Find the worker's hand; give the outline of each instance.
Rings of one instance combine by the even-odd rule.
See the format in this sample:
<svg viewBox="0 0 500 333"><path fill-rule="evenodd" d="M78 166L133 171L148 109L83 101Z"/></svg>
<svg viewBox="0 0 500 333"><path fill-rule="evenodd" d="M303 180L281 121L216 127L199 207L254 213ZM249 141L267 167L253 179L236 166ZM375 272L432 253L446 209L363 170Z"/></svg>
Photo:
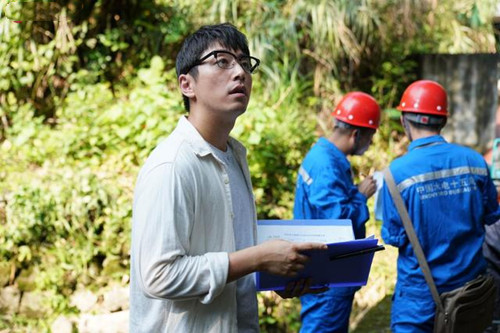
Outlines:
<svg viewBox="0 0 500 333"><path fill-rule="evenodd" d="M302 270L309 257L301 252L312 250L326 250L328 245L321 243L314 243L308 242L300 243L296 243L278 239L265 242L259 245L258 257L258 270L267 272L272 274L286 276L296 276L298 272Z"/></svg>
<svg viewBox="0 0 500 333"><path fill-rule="evenodd" d="M298 297L307 294L316 294L321 293L329 289L328 287L314 288L310 288L311 280L310 278L306 279L302 279L295 281L289 282L284 291L276 291L277 294L284 299L289 298Z"/></svg>
<svg viewBox="0 0 500 333"><path fill-rule="evenodd" d="M358 185L358 190L368 198L369 198L375 193L377 186L376 182L372 176L368 176L364 179Z"/></svg>

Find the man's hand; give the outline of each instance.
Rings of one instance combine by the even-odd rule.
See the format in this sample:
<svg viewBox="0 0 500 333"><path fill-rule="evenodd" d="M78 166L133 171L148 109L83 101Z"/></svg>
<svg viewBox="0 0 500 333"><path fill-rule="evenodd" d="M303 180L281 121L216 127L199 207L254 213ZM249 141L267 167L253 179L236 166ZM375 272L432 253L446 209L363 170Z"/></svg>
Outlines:
<svg viewBox="0 0 500 333"><path fill-rule="evenodd" d="M281 291L276 291L277 294L284 299L290 298L297 297L307 294L316 294L321 293L329 289L328 287L314 288L310 288L311 280L310 278L306 279L302 279L288 283L285 290Z"/></svg>
<svg viewBox="0 0 500 333"><path fill-rule="evenodd" d="M301 252L312 250L326 250L328 245L321 243L312 243L308 242L302 243L295 243L279 239L265 242L259 245L259 252L260 256L259 261L258 270L277 275L290 276L294 276L303 269L305 264L309 259L309 257Z"/></svg>
<svg viewBox="0 0 500 333"><path fill-rule="evenodd" d="M358 190L368 198L369 198L375 193L377 186L376 182L372 176L370 176L372 175L368 176L364 179L358 185Z"/></svg>
<svg viewBox="0 0 500 333"><path fill-rule="evenodd" d="M312 242L297 243L278 239L265 242L261 244L243 249L235 252L229 253L229 269L227 282L231 282L247 274L257 271L262 271L273 274L292 277L297 275L297 273L303 269L305 264L309 259L308 255L303 254L304 251L315 250L327 250L327 245L322 243L310 243Z"/></svg>

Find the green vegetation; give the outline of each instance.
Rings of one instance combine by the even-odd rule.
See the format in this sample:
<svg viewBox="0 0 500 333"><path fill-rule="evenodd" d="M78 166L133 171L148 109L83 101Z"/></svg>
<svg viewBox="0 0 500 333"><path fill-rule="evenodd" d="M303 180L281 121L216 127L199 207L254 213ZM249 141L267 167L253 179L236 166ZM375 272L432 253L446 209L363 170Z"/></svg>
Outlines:
<svg viewBox="0 0 500 333"><path fill-rule="evenodd" d="M70 21L14 23L3 17L5 6L19 9L13 1L0 0L0 272L2 286L15 283L23 290L47 291L50 312L39 319L0 314L0 329L16 327L20 331L46 331L57 314L78 312L69 302L69 296L79 287L95 290L113 282L127 283L128 279L132 194L136 176L147 155L161 139L167 136L184 113L174 71L175 55L184 37L200 25L225 21L233 23L248 35L252 52L263 61L261 68L255 76L253 95L248 111L238 122L233 134L248 146L259 218L291 218L296 172L305 153L316 139L331 129L330 111L345 91L358 90L372 93L385 109L393 108L405 85L415 79L416 62L409 55L422 52L495 52L491 21L496 1L454 0L433 1L359 0L314 1L252 0L157 0L153 1L125 0L96 1L66 0L58 2ZM356 332L386 331L396 252L389 250L377 255L369 282L357 298L352 320ZM389 111L370 151L364 157L352 159L355 175L366 174L382 168L403 151L406 143L396 122L391 119ZM297 300L281 301L269 294L259 296L262 332L294 332L299 328ZM368 227L376 235L380 225L371 220ZM33 276L33 283L21 283L24 276Z"/></svg>

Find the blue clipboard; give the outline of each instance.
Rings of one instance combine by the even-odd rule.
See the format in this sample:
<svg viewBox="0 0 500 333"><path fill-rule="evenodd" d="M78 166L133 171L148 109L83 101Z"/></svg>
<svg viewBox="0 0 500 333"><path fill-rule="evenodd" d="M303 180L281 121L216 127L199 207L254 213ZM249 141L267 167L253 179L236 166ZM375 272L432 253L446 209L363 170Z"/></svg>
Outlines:
<svg viewBox="0 0 500 333"><path fill-rule="evenodd" d="M258 291L275 290L284 290L290 282L305 278L312 278L311 287L338 287L359 286L366 285L371 267L374 253L384 249L384 245L378 245L378 240L373 238L367 238L355 240L328 244L328 249L324 251L308 251L304 253L310 256L310 260L305 266L304 270L294 277L287 277L274 275L264 272L256 272L256 286Z"/></svg>

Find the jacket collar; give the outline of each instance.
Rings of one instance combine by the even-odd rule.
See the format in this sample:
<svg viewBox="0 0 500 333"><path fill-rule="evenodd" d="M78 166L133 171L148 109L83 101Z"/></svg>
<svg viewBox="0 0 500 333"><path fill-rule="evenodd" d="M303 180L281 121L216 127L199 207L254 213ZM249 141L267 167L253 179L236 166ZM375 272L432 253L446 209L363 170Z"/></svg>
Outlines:
<svg viewBox="0 0 500 333"><path fill-rule="evenodd" d="M350 163L349 163L346 155L334 144L326 138L321 136L317 143L318 144L328 150L335 156L342 161L342 162L350 167Z"/></svg>
<svg viewBox="0 0 500 333"><path fill-rule="evenodd" d="M430 136L418 139L411 142L408 149L409 151L426 146L431 144L442 143L447 143L445 139L440 135L434 135Z"/></svg>

